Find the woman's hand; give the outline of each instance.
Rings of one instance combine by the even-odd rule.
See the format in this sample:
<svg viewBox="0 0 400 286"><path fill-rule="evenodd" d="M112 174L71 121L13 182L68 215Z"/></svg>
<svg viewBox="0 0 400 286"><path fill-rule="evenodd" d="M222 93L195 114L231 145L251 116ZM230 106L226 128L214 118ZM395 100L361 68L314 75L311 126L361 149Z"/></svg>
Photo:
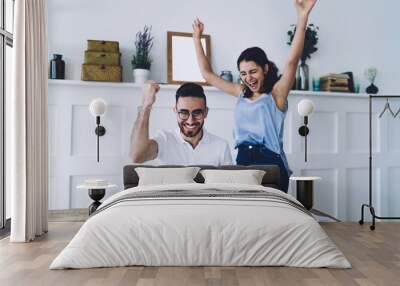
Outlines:
<svg viewBox="0 0 400 286"><path fill-rule="evenodd" d="M295 0L295 6L297 10L298 15L308 16L310 12L314 6L317 1L318 0Z"/></svg>
<svg viewBox="0 0 400 286"><path fill-rule="evenodd" d="M200 39L202 35L204 28L204 24L197 18L193 23L192 25L193 29L193 38L198 39Z"/></svg>

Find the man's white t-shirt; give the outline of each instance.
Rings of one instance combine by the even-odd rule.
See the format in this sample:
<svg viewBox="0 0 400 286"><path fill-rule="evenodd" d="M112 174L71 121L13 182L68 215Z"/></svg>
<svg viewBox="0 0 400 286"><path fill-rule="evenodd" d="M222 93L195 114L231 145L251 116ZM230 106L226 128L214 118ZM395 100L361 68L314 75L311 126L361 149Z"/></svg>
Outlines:
<svg viewBox="0 0 400 286"><path fill-rule="evenodd" d="M190 143L187 142L183 139L179 129L172 131L159 130L153 139L158 143L158 154L156 159L158 164L189 165L212 165L216 166L223 165L232 165L233 163L229 145L227 141L219 137L207 132L203 127L203 135L197 146L193 149Z"/></svg>

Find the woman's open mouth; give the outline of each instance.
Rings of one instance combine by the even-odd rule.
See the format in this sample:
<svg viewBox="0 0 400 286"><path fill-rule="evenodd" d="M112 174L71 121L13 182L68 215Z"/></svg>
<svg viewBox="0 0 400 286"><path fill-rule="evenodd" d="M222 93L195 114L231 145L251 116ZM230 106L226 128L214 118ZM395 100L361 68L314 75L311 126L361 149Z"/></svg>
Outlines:
<svg viewBox="0 0 400 286"><path fill-rule="evenodd" d="M247 82L248 87L252 90L258 90L258 82L257 80L253 80L255 81Z"/></svg>

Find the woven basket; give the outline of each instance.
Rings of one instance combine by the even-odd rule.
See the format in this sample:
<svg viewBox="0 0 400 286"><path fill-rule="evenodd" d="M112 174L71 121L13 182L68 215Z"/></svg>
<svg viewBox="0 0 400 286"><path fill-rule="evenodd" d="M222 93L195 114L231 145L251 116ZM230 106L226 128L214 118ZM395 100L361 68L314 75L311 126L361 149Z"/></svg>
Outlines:
<svg viewBox="0 0 400 286"><path fill-rule="evenodd" d="M115 53L119 52L119 43L115 41L110 41L92 40L88 40L87 46L89 51L109 52L113 52Z"/></svg>
<svg viewBox="0 0 400 286"><path fill-rule="evenodd" d="M81 80L86 81L98 81L117 82L121 82L122 80L122 67L120 66L95 65L84 64L82 65L81 76Z"/></svg>
<svg viewBox="0 0 400 286"><path fill-rule="evenodd" d="M113 65L117 66L120 65L120 53L102 52L89 51L85 51L84 64L88 64L107 65Z"/></svg>

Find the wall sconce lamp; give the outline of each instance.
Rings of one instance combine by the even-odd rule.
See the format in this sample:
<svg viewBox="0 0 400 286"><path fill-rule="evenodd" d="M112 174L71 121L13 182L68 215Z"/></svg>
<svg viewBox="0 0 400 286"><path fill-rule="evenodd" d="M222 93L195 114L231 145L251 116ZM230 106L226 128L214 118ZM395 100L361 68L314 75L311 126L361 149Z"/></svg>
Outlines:
<svg viewBox="0 0 400 286"><path fill-rule="evenodd" d="M107 109L107 103L102 99L98 98L93 100L92 100L89 106L89 110L92 115L96 118L96 122L97 126L95 129L95 133L97 136L97 162L99 162L99 137L104 135L106 133L106 129L102 126L100 124L100 117L105 114L105 113Z"/></svg>
<svg viewBox="0 0 400 286"><path fill-rule="evenodd" d="M305 162L307 162L307 136L309 133L309 128L307 127L308 123L308 115L312 113L314 109L314 105L312 101L308 99L302 99L298 104L298 114L304 117L304 125L299 128L298 131L300 135L305 137Z"/></svg>

